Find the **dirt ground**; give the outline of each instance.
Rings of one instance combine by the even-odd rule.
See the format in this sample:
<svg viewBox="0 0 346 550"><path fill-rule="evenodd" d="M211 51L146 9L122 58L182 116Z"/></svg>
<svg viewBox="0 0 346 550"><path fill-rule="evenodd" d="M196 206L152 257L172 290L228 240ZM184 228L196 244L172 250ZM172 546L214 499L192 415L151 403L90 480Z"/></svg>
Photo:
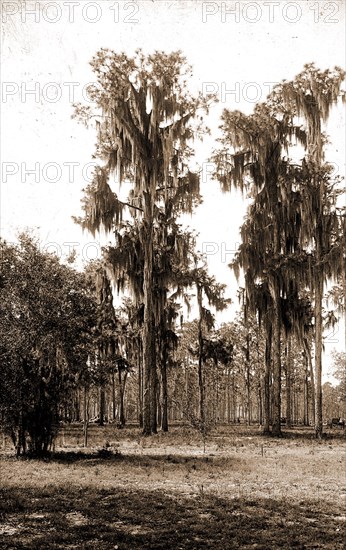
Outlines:
<svg viewBox="0 0 346 550"><path fill-rule="evenodd" d="M80 426L66 427L58 437L55 453L46 461L15 459L11 447L2 445L0 469L0 549L54 549L59 548L94 549L232 549L327 548L333 550L344 549L346 510L346 443L344 432L334 429L323 441L316 441L311 430L298 428L285 432L281 440L261 436L256 428L240 426L223 426L207 437L205 448L198 433L188 427L175 427L169 433L143 438L137 428L118 430L111 425L103 428L91 426L88 449L80 448L83 440Z"/></svg>

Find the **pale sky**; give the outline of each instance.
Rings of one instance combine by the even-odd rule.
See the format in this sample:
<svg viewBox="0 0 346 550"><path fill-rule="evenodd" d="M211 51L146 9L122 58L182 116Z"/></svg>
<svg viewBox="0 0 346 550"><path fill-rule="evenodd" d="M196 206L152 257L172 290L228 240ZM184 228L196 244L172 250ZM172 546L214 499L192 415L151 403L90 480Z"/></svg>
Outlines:
<svg viewBox="0 0 346 550"><path fill-rule="evenodd" d="M86 129L71 119L72 103L86 99L85 86L94 80L88 63L99 48L106 47L131 54L140 46L146 53L156 49L170 52L180 48L193 68L192 89L196 91L215 91L221 101L211 112L208 123L213 133L202 145L196 143L198 161L202 163L208 159L218 133L219 118L223 108L238 109L250 114L256 101L264 100L273 83L291 79L302 70L304 64L313 61L321 69L345 65L345 2L295 1L222 2L141 0L134 2L118 1L74 1L26 2L23 8L15 1L2 1L2 127L1 153L2 173L0 230L4 238L13 241L18 230L33 226L43 246L66 256L71 242L84 259L99 253L98 240L83 234L70 217L80 213L81 189L87 184L90 171L87 166L91 159L96 139L92 129ZM207 252L210 271L222 282L229 284L229 295L235 296L236 283L227 265L239 241L238 231L245 211L244 201L237 195L221 195L216 182L205 176L202 188L204 203L190 219L189 225L199 233L198 244L200 249ZM332 142L328 154L328 160L335 163L336 170L345 175L345 155L344 110L333 111L328 129ZM226 313L222 320L230 320Z"/></svg>

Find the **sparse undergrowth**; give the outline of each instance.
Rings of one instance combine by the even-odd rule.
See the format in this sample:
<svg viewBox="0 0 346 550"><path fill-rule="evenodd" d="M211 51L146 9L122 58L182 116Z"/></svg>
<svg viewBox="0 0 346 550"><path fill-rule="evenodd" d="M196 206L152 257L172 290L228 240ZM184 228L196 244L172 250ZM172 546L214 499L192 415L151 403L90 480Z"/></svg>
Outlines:
<svg viewBox="0 0 346 550"><path fill-rule="evenodd" d="M177 429L157 437L142 438L135 429L118 432L94 427L94 441L99 445L85 450L75 446L74 435L65 433L65 448L60 448L46 461L16 459L4 451L1 459L0 520L0 549L30 549L87 548L128 550L143 549L242 549L255 548L265 550L323 548L334 550L343 548L344 541L346 481L345 476L345 442L342 433L335 433L333 439L317 442L298 430L277 441L271 438L257 437L256 431L243 428L217 430L208 439L206 453L193 431Z"/></svg>

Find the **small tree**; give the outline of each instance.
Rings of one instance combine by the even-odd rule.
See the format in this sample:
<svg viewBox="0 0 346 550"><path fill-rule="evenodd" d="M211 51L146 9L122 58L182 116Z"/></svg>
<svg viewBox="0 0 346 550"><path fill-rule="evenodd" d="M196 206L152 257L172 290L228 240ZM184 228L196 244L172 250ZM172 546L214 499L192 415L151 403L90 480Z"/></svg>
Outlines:
<svg viewBox="0 0 346 550"><path fill-rule="evenodd" d="M1 340L0 353L2 368L0 399L1 421L4 431L11 435L18 456L27 453L38 456L46 454L51 447L59 427L59 410L69 398L71 388L76 386L77 372L86 365L89 339L92 330L95 305L89 293L84 276L67 266L61 265L56 257L40 251L37 243L26 233L19 236L19 245L12 246L1 240L1 283L0 326Z"/></svg>

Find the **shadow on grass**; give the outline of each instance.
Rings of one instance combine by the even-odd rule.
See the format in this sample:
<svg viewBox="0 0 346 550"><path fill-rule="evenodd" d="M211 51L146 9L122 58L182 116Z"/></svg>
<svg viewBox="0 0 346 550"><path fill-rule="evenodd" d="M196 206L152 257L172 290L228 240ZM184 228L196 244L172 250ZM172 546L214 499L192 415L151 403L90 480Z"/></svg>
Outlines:
<svg viewBox="0 0 346 550"><path fill-rule="evenodd" d="M305 430L300 428L295 429L295 428L291 429L283 428L282 433L282 437L285 439L296 439L306 441L320 441L316 437L315 432L310 429ZM341 440L345 439L346 435L345 430L336 429L334 432L330 430L326 431L322 434L322 441L330 440L334 440L336 439Z"/></svg>
<svg viewBox="0 0 346 550"><path fill-rule="evenodd" d="M119 550L171 549L190 550L206 548L211 549L246 549L255 547L259 549L324 548L336 550L343 548L342 518L336 510L326 509L324 503L301 502L292 504L286 500L258 499L226 499L204 494L194 497L174 496L160 492L147 490L140 491L119 489L115 491L71 488L29 489L24 491L20 488L0 489L0 532L2 536L1 548L6 550L17 549L39 550L68 548L105 550L119 548Z"/></svg>
<svg viewBox="0 0 346 550"><path fill-rule="evenodd" d="M105 465L110 466L114 463L122 463L124 466L129 465L143 467L157 467L158 463L162 465L167 464L198 466L203 465L224 466L226 462L228 463L237 461L242 462L242 458L236 456L228 457L215 455L211 453L205 454L193 454L189 455L176 453L147 454L144 448L140 454L124 454L120 452L106 449L102 449L94 452L74 451L62 451L51 453L49 457L43 458L44 462L49 462L63 464L70 464L81 463L84 465L93 467L100 465ZM11 457L7 460L18 460L14 457ZM22 460L32 460L29 458L23 457Z"/></svg>
<svg viewBox="0 0 346 550"><path fill-rule="evenodd" d="M229 435L238 436L240 440L248 438L258 439L260 442L268 440L273 442L287 439L292 440L299 440L308 442L313 441L319 441L316 437L314 429L310 427L304 427L298 426L290 428L283 426L281 426L281 436L272 435L272 433L267 434L263 434L261 430L250 427L244 428L240 430L231 432ZM346 436L346 431L343 429L335 428L334 430L328 429L324 431L322 438L323 441L328 440L345 440ZM228 437L225 432L224 437ZM220 435L216 437L222 437L222 435Z"/></svg>

